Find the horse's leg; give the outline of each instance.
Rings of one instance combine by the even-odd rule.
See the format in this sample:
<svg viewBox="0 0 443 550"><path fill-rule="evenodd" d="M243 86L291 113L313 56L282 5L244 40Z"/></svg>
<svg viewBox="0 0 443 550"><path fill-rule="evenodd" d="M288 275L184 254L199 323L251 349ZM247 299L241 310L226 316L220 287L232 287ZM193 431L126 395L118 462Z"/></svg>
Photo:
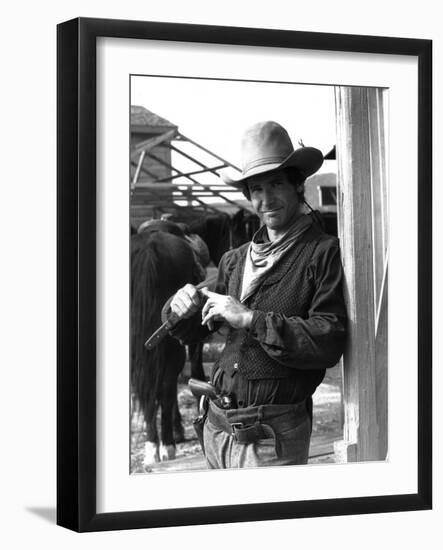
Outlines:
<svg viewBox="0 0 443 550"><path fill-rule="evenodd" d="M179 410L177 394L176 397L173 408L173 431L175 443L179 443L185 441L185 437L184 430L182 423L182 417Z"/></svg>
<svg viewBox="0 0 443 550"><path fill-rule="evenodd" d="M189 357L191 369L191 377L195 379L205 381L206 378L203 366L203 342L196 342L188 346ZM200 399L199 397L195 397L195 403L198 411Z"/></svg>
<svg viewBox="0 0 443 550"><path fill-rule="evenodd" d="M176 400L177 384L177 378L167 375L169 387L164 387L162 392L161 401L161 439L159 451L160 461L175 459L176 449L173 431L173 413Z"/></svg>
<svg viewBox="0 0 443 550"><path fill-rule="evenodd" d="M184 366L186 356L184 347L175 341L168 341L168 362L163 367L163 374L161 386L161 395L160 399L161 411L161 427L160 460L169 460L175 458L176 450L173 429L174 408L178 413L177 394L177 382L178 376Z"/></svg>
<svg viewBox="0 0 443 550"><path fill-rule="evenodd" d="M155 396L152 396L148 401L145 407L144 412L146 428L146 433L147 435L145 444L144 465L148 466L160 460L159 455L159 443L157 427L157 412L158 408Z"/></svg>
<svg viewBox="0 0 443 550"><path fill-rule="evenodd" d="M200 380L205 380L205 375L203 365L203 360L202 355L203 345L200 341L196 343L190 344L188 345L189 357L191 369L191 377Z"/></svg>

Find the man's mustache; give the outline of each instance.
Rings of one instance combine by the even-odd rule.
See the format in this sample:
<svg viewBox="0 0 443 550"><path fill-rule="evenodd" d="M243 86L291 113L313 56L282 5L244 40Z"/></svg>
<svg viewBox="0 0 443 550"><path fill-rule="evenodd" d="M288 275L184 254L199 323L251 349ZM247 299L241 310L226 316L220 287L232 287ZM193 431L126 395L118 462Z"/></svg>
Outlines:
<svg viewBox="0 0 443 550"><path fill-rule="evenodd" d="M263 208L258 211L261 213L265 213L270 212L281 209L283 207L281 206L275 205L275 206Z"/></svg>

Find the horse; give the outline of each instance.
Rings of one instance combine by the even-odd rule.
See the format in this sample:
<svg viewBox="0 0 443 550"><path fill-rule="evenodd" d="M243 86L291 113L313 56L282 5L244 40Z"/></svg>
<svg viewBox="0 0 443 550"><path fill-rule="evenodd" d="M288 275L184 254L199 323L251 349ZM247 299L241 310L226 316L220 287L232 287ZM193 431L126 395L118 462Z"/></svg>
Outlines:
<svg viewBox="0 0 443 550"><path fill-rule="evenodd" d="M208 248L204 241L196 234L191 234L188 225L183 223L176 223L168 219L151 219L141 224L136 232L141 233L154 233L159 231L172 234L185 240L190 246L194 256L196 273L195 277L199 283L206 278L206 268L210 261ZM188 352L191 369L191 376L204 381L205 377L203 366L202 350L203 345L199 342L188 345Z"/></svg>
<svg viewBox="0 0 443 550"><path fill-rule="evenodd" d="M260 220L257 215L244 209L240 209L231 217L232 239L233 248L237 248L243 244L252 240L253 236L260 227Z"/></svg>
<svg viewBox="0 0 443 550"><path fill-rule="evenodd" d="M186 230L189 235L198 235L204 242L208 248L210 259L216 267L225 252L231 248L231 220L229 215L225 213L197 213L183 208L175 214L166 214L168 221L173 222L180 226L186 225Z"/></svg>
<svg viewBox="0 0 443 550"><path fill-rule="evenodd" d="M199 235L205 242L209 250L210 258L217 267L221 258L225 252L231 248L231 229L230 216L221 212L220 214L210 214L192 221L188 223L190 232Z"/></svg>
<svg viewBox="0 0 443 550"><path fill-rule="evenodd" d="M177 400L177 377L184 367L186 356L185 347L169 335L153 349L149 351L145 349L144 342L161 324L161 311L164 304L178 289L188 283L197 284L201 278L191 247L182 236L153 227L151 229L131 237L131 384L137 410L143 414L146 426L145 465L161 460L167 460L175 457L176 441L184 436ZM160 435L157 429L157 412L160 407L161 412ZM202 378L203 367L200 372L191 375Z"/></svg>

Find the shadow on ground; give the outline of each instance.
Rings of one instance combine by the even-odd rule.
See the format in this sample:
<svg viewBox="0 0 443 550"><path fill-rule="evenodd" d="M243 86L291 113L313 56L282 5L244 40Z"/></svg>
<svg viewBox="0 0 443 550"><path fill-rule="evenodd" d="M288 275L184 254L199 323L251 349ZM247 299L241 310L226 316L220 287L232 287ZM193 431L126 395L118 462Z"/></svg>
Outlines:
<svg viewBox="0 0 443 550"><path fill-rule="evenodd" d="M31 513L53 524L57 523L56 522L56 508L46 507L27 507L26 510Z"/></svg>

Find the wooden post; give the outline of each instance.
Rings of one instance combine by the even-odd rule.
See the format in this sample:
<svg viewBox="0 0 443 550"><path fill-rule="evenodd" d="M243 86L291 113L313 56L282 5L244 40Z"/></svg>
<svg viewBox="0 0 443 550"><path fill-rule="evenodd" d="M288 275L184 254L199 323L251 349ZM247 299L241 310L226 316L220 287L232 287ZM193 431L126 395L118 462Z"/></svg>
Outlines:
<svg viewBox="0 0 443 550"><path fill-rule="evenodd" d="M377 414L377 405L384 401L376 394L384 391L377 382L386 372L387 363L386 328L387 311L386 244L386 207L382 203L386 196L384 152L383 100L379 89L337 87L335 91L337 118L338 202L338 232L341 243L342 258L345 275L345 290L349 319L349 333L347 347L343 359L344 413L345 417L343 441L335 445L336 461L353 461L378 460L384 457L386 451L380 443L379 420L386 424L386 415Z"/></svg>
<svg viewBox="0 0 443 550"><path fill-rule="evenodd" d="M380 88L367 89L370 138L372 211L373 222L374 280L375 334L376 395L376 411L379 434L378 446L379 454L379 459L385 459L388 451L388 375L388 232L388 198L387 186L385 121L386 123L386 103L387 91Z"/></svg>

